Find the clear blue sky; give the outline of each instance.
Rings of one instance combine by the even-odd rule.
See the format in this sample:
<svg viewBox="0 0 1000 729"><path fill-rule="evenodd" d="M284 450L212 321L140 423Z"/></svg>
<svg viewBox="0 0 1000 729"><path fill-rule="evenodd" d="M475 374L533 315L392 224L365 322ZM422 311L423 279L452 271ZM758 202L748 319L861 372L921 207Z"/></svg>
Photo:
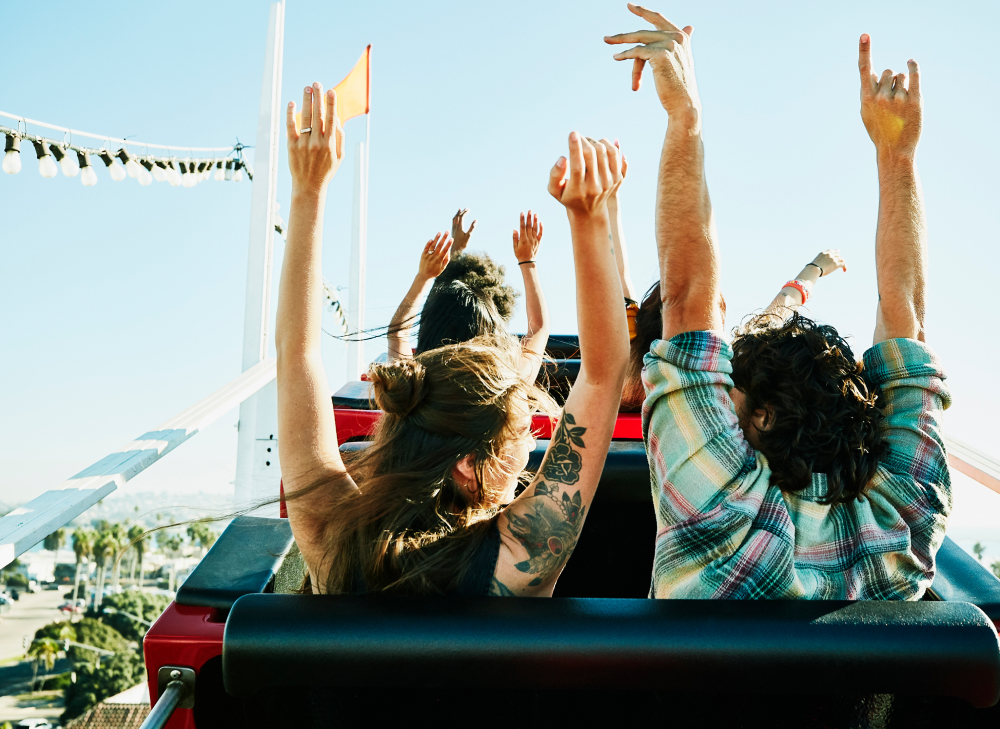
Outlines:
<svg viewBox="0 0 1000 729"><path fill-rule="evenodd" d="M875 66L900 70L914 56L923 68L925 127L919 155L930 228L929 340L945 361L955 402L946 419L951 434L997 454L999 391L991 379L1000 348L994 335L997 207L998 91L993 59L1000 4L982 2L944 8L939 4L684 2L657 7L676 22L695 25L694 48L705 119L708 178L719 229L730 322L767 303L781 284L823 248L840 247L850 271L822 281L810 311L855 337L858 355L870 344L876 298L873 249L877 204L876 160L858 115L857 40L862 31L872 34ZM643 290L656 276L653 219L655 173L666 120L649 81L639 93L630 92L630 65L615 63L602 35L645 27L621 2L333 3L288 0L282 99L300 101L302 86L316 80L332 86L350 69L367 43L373 43L368 324L385 324L411 279L421 245L462 206L479 220L471 248L490 251L520 286L509 238L519 210L534 209L547 226L539 263L556 331L576 331L568 233L563 211L545 192L547 173L571 130L619 139L631 163L622 203L634 280ZM20 175L0 175L0 354L0 501L16 503L45 491L221 386L239 374L251 185L207 182L191 189L113 181L101 170L98 186L84 189L78 178L41 179L29 147ZM39 2L7 19L0 110L79 129L175 145L213 146L255 139L269 2L258 0L226 3L180 1L166 4ZM132 483L177 490L228 489L235 457L235 412ZM352 158L331 185L325 240L325 276L336 285L348 283ZM343 382L343 345L330 341L325 352L332 387ZM278 196L286 219L290 187L283 151ZM362 117L346 125L351 147L365 135ZM283 248L277 241L275 283Z"/></svg>

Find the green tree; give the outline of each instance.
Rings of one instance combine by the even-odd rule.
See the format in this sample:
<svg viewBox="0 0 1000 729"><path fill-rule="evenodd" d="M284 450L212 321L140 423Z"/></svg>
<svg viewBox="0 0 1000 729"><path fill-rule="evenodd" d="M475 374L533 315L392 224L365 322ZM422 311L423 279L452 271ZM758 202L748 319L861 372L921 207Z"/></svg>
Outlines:
<svg viewBox="0 0 1000 729"><path fill-rule="evenodd" d="M172 534L164 531L160 531L157 536L157 542L159 547L165 551L175 553L179 551L183 544L183 537L179 534Z"/></svg>
<svg viewBox="0 0 1000 729"><path fill-rule="evenodd" d="M208 550L214 543L217 537L216 533L203 523L193 523L188 526L186 531L192 545L199 545Z"/></svg>
<svg viewBox="0 0 1000 729"><path fill-rule="evenodd" d="M138 568L139 580L138 584L141 591L143 582L143 567L144 555L146 547L145 540L141 538L145 532L143 525L135 524L129 530L127 535L131 546L133 557L132 561L131 578L134 585L136 569Z"/></svg>
<svg viewBox="0 0 1000 729"><path fill-rule="evenodd" d="M59 719L63 725L97 705L101 701L133 686L145 679L145 672L142 660L136 651L130 650L101 661L100 666L87 665L77 669L77 681L68 685L65 690L65 712Z"/></svg>
<svg viewBox="0 0 1000 729"><path fill-rule="evenodd" d="M121 560L123 551L128 546L129 542L125 526L118 523L112 524L108 532L112 547L110 557L113 560L112 565L112 580L111 582L114 593L118 591L119 584Z"/></svg>
<svg viewBox="0 0 1000 729"><path fill-rule="evenodd" d="M65 528L61 528L45 537L43 541L43 548L52 551L56 551L61 548L65 540L66 532Z"/></svg>
<svg viewBox="0 0 1000 729"><path fill-rule="evenodd" d="M74 580L73 599L79 596L80 574L81 571L82 559L91 557L94 538L94 534L92 530L83 527L79 527L73 531L72 540L73 549L76 556L76 567ZM85 579L85 585L90 579ZM84 597L86 594L86 589L84 589Z"/></svg>
<svg viewBox="0 0 1000 729"><path fill-rule="evenodd" d="M984 553L985 551L985 547L982 543L977 541L973 546L972 550L978 560L982 563Z"/></svg>
<svg viewBox="0 0 1000 729"><path fill-rule="evenodd" d="M93 606L95 610L99 609L103 598L103 593L106 577L106 564L109 557L117 551L117 540L110 528L99 530L93 546L93 552L97 568L95 597Z"/></svg>
<svg viewBox="0 0 1000 729"><path fill-rule="evenodd" d="M56 641L50 638L42 638L33 640L27 651L26 655L33 660L33 677L31 686L31 690L34 691L38 672L39 664L43 662L48 671L52 669L60 651L60 646Z"/></svg>
<svg viewBox="0 0 1000 729"><path fill-rule="evenodd" d="M166 596L132 591L128 591L119 594L108 596L103 605L105 612L102 618L103 622L117 630L124 638L140 643L149 627L122 613L128 613L151 623L155 621L166 608L170 601ZM109 608L114 610L119 612L110 612Z"/></svg>
<svg viewBox="0 0 1000 729"><path fill-rule="evenodd" d="M995 560L991 565L991 569L995 576L1000 580L1000 560Z"/></svg>

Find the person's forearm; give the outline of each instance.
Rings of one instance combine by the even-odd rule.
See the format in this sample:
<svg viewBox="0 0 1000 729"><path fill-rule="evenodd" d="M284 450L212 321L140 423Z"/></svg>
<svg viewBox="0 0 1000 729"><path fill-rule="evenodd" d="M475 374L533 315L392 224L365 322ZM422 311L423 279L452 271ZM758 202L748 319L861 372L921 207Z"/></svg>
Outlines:
<svg viewBox="0 0 1000 729"><path fill-rule="evenodd" d="M701 133L699 110L670 118L661 157L656 204L656 235L660 267L663 322L663 338L668 339L685 331L719 329L723 327L718 307L719 292L719 266L715 226L704 171L704 151Z"/></svg>
<svg viewBox="0 0 1000 729"><path fill-rule="evenodd" d="M782 322L787 319L804 304L801 294L798 290L790 286L785 286L776 296L765 310L764 314L780 317ZM820 270L814 265L807 264L794 278L800 281L806 282L809 286L814 288L820 276Z"/></svg>
<svg viewBox="0 0 1000 729"><path fill-rule="evenodd" d="M289 356L319 354L322 310L322 278L321 269L324 190L306 193L293 190L284 257L281 272L276 320L275 343L279 359L284 355Z"/></svg>
<svg viewBox="0 0 1000 729"><path fill-rule="evenodd" d="M544 353L549 333L549 315L535 263L526 263L519 266L522 274L526 298L527 332L522 343L525 349L540 355Z"/></svg>
<svg viewBox="0 0 1000 729"><path fill-rule="evenodd" d="M885 339L905 337L924 341L927 240L926 223L921 189L914 159L881 154L878 159L880 197L876 243L876 267L879 295L880 323Z"/></svg>
<svg viewBox="0 0 1000 729"><path fill-rule="evenodd" d="M409 290L397 309L391 320L387 337L388 356L391 361L412 355L412 351L409 341L409 334L412 329L414 320L418 313L418 303L429 291L433 283L433 279L426 278L418 274L413 281Z"/></svg>
<svg viewBox="0 0 1000 729"><path fill-rule="evenodd" d="M610 221L611 238L624 297L632 300L637 301L637 295L631 280L628 262L627 250L625 244L624 232L621 214L621 206L616 192L615 196L610 197L607 204Z"/></svg>
<svg viewBox="0 0 1000 729"><path fill-rule="evenodd" d="M590 385L613 384L616 380L619 394L628 357L629 340L621 287L612 253L607 246L609 223L606 215L595 215L590 217L570 218L574 254L579 340L582 363L580 377ZM602 259L609 265L601 265Z"/></svg>
<svg viewBox="0 0 1000 729"><path fill-rule="evenodd" d="M519 265L522 274L526 297L527 331L521 341L522 355L520 370L522 380L532 383L536 380L541 366L550 330L548 309L542 290L536 265L532 262Z"/></svg>

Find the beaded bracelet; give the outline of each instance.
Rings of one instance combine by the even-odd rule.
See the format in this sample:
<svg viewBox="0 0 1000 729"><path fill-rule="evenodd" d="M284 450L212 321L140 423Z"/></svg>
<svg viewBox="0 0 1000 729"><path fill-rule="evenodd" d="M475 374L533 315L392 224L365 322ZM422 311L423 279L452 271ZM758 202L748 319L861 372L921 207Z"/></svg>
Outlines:
<svg viewBox="0 0 1000 729"><path fill-rule="evenodd" d="M802 298L802 303L803 305L810 299L810 291L806 284L807 282L797 279L787 281L782 288L792 288L798 291Z"/></svg>

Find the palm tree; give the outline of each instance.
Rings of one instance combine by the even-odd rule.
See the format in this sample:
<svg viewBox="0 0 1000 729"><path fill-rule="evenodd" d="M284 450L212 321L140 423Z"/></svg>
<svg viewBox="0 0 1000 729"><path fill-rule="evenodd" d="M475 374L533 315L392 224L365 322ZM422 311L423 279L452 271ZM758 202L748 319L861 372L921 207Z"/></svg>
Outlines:
<svg viewBox="0 0 1000 729"><path fill-rule="evenodd" d="M103 592L106 570L106 562L108 555L114 551L114 539L109 530L99 532L95 540L93 546L93 552L97 568L95 597L93 606L96 611L99 608L103 600Z"/></svg>
<svg viewBox="0 0 1000 729"><path fill-rule="evenodd" d="M138 566L139 580L138 584L141 591L143 576L143 563L145 547L145 541L139 538L145 533L145 529L139 524L135 524L129 530L127 535L133 550L132 573L132 580L135 584L135 578L136 566Z"/></svg>
<svg viewBox="0 0 1000 729"><path fill-rule="evenodd" d="M76 557L76 566L74 578L74 586L72 594L74 601L79 595L80 572L83 558L89 556L91 552L93 540L93 531L79 526L74 532L72 538L73 547Z"/></svg>
<svg viewBox="0 0 1000 729"><path fill-rule="evenodd" d="M56 641L50 638L35 639L28 648L27 655L34 660L33 669L33 677L31 687L34 692L39 663L45 663L47 670L51 671L60 650L59 645Z"/></svg>
<svg viewBox="0 0 1000 729"><path fill-rule="evenodd" d="M122 551L129 543L125 526L119 523L112 524L109 531L112 542L111 552L110 556L113 561L112 572L112 590L118 592Z"/></svg>
<svg viewBox="0 0 1000 729"><path fill-rule="evenodd" d="M982 562L984 553L985 551L985 547L982 543L977 541L973 546L972 549L973 552L979 561Z"/></svg>
<svg viewBox="0 0 1000 729"><path fill-rule="evenodd" d="M46 536L43 542L43 548L55 552L63 545L65 539L66 531L63 527Z"/></svg>

